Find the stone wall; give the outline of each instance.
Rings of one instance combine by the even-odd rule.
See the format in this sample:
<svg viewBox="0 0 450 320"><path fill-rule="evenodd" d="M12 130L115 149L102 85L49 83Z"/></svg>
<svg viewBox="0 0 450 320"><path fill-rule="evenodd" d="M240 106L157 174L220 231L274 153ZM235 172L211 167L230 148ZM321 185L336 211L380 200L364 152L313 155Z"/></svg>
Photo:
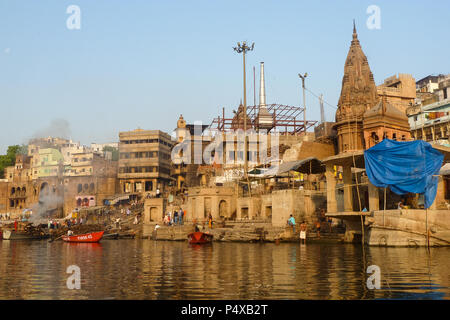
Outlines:
<svg viewBox="0 0 450 320"><path fill-rule="evenodd" d="M188 197L186 207L186 221L191 221L195 219L200 222L208 217L210 213L215 221L222 218L231 219L236 217L236 205L234 188L224 187L216 187L206 188L198 187L188 189Z"/></svg>
<svg viewBox="0 0 450 320"><path fill-rule="evenodd" d="M156 222L162 222L163 220L164 214L166 213L167 201L166 199L162 198L148 198L150 199L145 199L144 206L144 218L143 222L145 226L145 224L150 224Z"/></svg>
<svg viewBox="0 0 450 320"><path fill-rule="evenodd" d="M261 217L261 198L259 197L242 197L237 199L237 219L239 220L243 220L247 219L251 220L256 219L260 219Z"/></svg>
<svg viewBox="0 0 450 320"><path fill-rule="evenodd" d="M278 227L285 226L292 213L297 223L297 224L304 220L309 224L314 223L317 219L317 211L321 208L326 208L326 192L307 190L292 190L280 190L272 192L272 225Z"/></svg>

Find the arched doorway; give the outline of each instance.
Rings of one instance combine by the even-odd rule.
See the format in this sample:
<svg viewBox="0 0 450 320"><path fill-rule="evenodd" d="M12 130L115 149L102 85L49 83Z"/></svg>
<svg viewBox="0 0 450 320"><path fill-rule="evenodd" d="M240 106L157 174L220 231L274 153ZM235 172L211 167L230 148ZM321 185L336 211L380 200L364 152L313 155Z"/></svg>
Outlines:
<svg viewBox="0 0 450 320"><path fill-rule="evenodd" d="M228 218L229 216L228 204L227 203L225 200L221 200L219 203L219 216L222 218Z"/></svg>
<svg viewBox="0 0 450 320"><path fill-rule="evenodd" d="M157 220L157 211L158 213L157 207L151 207L150 210L149 220L150 222L153 221Z"/></svg>

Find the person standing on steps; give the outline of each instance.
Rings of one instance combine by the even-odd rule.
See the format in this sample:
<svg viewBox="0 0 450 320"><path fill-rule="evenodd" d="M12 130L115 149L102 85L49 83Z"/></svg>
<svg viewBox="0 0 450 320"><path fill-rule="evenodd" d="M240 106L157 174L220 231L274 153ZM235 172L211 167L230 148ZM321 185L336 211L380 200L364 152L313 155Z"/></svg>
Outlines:
<svg viewBox="0 0 450 320"><path fill-rule="evenodd" d="M317 233L317 236L320 240L320 235L321 225L320 221L316 221L315 225Z"/></svg>
<svg viewBox="0 0 450 320"><path fill-rule="evenodd" d="M288 225L292 226L293 228L293 233L295 233L295 219L291 213L289 220L288 218Z"/></svg>
<svg viewBox="0 0 450 320"><path fill-rule="evenodd" d="M302 221L302 223L300 225L300 243L301 243L305 244L306 242L306 236L307 226L305 222L306 221Z"/></svg>
<svg viewBox="0 0 450 320"><path fill-rule="evenodd" d="M179 214L179 224L182 225L183 223L184 213L182 209L180 207Z"/></svg>
<svg viewBox="0 0 450 320"><path fill-rule="evenodd" d="M212 229L213 221L212 215L210 213L208 219L209 228Z"/></svg>
<svg viewBox="0 0 450 320"><path fill-rule="evenodd" d="M178 211L174 210L174 225L176 225L178 221Z"/></svg>

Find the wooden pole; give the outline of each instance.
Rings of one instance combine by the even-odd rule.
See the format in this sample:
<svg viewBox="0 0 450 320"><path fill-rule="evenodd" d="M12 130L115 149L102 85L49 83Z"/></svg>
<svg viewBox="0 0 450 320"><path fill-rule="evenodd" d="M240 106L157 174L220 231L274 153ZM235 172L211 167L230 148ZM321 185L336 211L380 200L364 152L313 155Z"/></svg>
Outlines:
<svg viewBox="0 0 450 320"><path fill-rule="evenodd" d="M386 191L387 187L385 187L384 190L384 202L383 217L383 226L385 226L385 218L386 202Z"/></svg>
<svg viewBox="0 0 450 320"><path fill-rule="evenodd" d="M428 222L428 207L426 210L426 235L427 247L428 251L430 248L429 248L430 246L429 241L430 241L429 237Z"/></svg>

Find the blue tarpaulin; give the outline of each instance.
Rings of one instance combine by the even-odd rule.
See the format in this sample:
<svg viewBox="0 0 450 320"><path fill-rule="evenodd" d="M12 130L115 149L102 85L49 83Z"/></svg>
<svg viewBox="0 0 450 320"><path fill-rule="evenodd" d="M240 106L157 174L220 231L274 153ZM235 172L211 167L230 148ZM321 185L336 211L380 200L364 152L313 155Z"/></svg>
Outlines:
<svg viewBox="0 0 450 320"><path fill-rule="evenodd" d="M439 151L435 149L427 142L420 140L407 142L385 139L364 152L365 165L367 175L371 183L378 187L388 187L395 193L401 195L408 193L415 193L424 194L425 204L425 208L429 208L434 201L436 195L438 180L438 176L444 157Z"/></svg>

